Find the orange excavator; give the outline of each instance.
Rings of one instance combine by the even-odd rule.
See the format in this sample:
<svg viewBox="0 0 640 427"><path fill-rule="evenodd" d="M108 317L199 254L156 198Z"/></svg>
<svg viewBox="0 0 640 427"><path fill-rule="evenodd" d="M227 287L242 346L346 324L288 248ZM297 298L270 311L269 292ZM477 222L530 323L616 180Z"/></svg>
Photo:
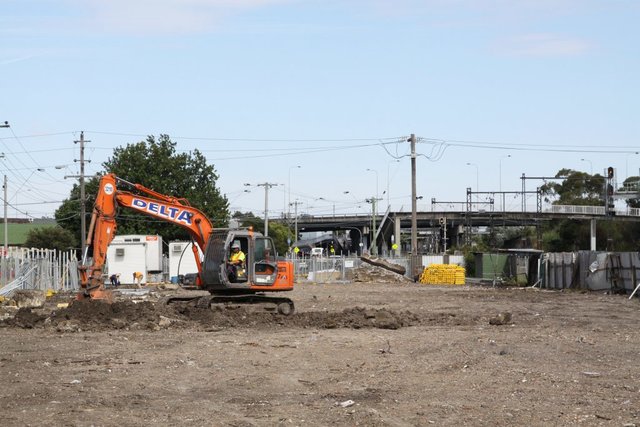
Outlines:
<svg viewBox="0 0 640 427"><path fill-rule="evenodd" d="M199 307L217 303L260 304L274 305L279 313L286 315L293 314L295 304L288 298L276 296L270 293L293 290L294 276L292 263L278 259L272 239L250 229L215 229L204 213L189 204L186 199L163 195L140 184L131 183L112 174L106 174L101 179L90 223L86 245L87 249L79 268L81 283L77 299L91 299L112 300L111 292L105 289L103 271L106 260L107 249L114 237L117 229L116 214L119 207L131 209L161 220L172 223L188 231L194 243L193 252L198 271L195 281L195 289L209 292L204 296L191 292L175 295L165 299L165 303L196 300ZM229 274L229 260L232 246L239 246L246 257L241 265L234 267L233 274ZM87 263L87 252L92 246L92 259ZM128 186L136 192L124 191L121 186Z"/></svg>

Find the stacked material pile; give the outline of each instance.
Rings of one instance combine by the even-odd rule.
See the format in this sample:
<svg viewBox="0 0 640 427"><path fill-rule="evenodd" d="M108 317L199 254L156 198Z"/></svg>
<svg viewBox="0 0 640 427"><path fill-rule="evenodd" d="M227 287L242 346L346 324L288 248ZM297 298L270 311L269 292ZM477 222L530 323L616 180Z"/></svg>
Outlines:
<svg viewBox="0 0 640 427"><path fill-rule="evenodd" d="M366 264L362 264L361 266L353 270L353 275L352 280L355 282L378 283L411 283L412 280L404 276L380 267Z"/></svg>
<svg viewBox="0 0 640 427"><path fill-rule="evenodd" d="M420 276L419 282L423 284L448 285L465 285L465 269L462 267L457 265L443 264L431 264L430 266L426 267Z"/></svg>

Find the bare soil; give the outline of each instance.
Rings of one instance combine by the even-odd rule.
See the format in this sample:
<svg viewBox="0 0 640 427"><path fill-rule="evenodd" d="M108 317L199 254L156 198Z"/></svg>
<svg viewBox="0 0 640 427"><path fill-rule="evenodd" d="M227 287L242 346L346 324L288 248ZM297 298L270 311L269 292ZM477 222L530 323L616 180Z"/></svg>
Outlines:
<svg viewBox="0 0 640 427"><path fill-rule="evenodd" d="M598 293L544 291L529 288L443 287L405 283L355 283L347 284L302 284L286 295L296 302L296 313L288 317L254 307L199 308L195 304L159 305L156 300L169 291L153 292L143 301L121 296L113 305L91 302L57 308L68 296L58 296L39 309L21 309L0 323L0 425L76 426L187 425L239 426L410 426L443 425L501 426L524 425L600 425L627 426L640 425L640 342L638 298Z"/></svg>

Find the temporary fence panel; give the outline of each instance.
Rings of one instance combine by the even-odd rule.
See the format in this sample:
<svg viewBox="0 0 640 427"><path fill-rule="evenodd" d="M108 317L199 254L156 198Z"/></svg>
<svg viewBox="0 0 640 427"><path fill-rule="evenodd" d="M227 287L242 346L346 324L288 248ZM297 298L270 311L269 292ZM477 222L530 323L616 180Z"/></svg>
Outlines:
<svg viewBox="0 0 640 427"><path fill-rule="evenodd" d="M73 291L79 289L78 264L75 251L60 252L55 250L46 249L20 248L10 247L6 257L0 260L1 277L6 281L0 289L0 293L7 294L16 289L34 289L60 291L67 290Z"/></svg>
<svg viewBox="0 0 640 427"><path fill-rule="evenodd" d="M573 253L547 253L543 255L541 274L541 287L549 289L576 289L616 291L629 293L636 287L638 278L638 270L640 270L640 255L635 252L603 252L582 251Z"/></svg>
<svg viewBox="0 0 640 427"><path fill-rule="evenodd" d="M365 263L358 257L343 257L328 257L290 258L287 260L292 262L294 266L294 272L296 281L308 281L316 283L335 283L352 282L355 270ZM386 258L386 261L405 267L406 271L405 277L410 277L411 265L411 258L407 257L395 257L391 258Z"/></svg>

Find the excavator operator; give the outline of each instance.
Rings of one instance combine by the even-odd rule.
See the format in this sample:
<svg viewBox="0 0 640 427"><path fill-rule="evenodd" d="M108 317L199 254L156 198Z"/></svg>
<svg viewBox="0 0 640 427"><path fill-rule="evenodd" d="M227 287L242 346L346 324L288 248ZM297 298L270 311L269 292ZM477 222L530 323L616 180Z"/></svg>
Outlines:
<svg viewBox="0 0 640 427"><path fill-rule="evenodd" d="M234 242L231 247L232 251L227 266L227 271L230 282L235 282L238 278L239 269L244 268L245 254L241 251L239 243Z"/></svg>

